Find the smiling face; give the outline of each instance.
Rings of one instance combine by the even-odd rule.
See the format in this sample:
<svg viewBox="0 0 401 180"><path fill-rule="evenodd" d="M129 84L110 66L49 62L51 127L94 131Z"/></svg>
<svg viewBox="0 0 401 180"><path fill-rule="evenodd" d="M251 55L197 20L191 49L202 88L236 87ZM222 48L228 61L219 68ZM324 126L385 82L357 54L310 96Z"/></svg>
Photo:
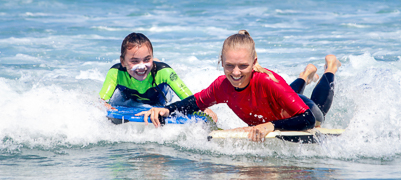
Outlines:
<svg viewBox="0 0 401 180"><path fill-rule="evenodd" d="M243 88L247 86L249 84L252 74L253 67L257 60L257 58L253 58L250 52L247 48L237 48L235 49L227 49L222 56L222 65L224 69L224 72L227 78L232 85L237 88Z"/></svg>
<svg viewBox="0 0 401 180"><path fill-rule="evenodd" d="M134 47L130 49L127 49L126 53L124 57L125 58L120 58L120 61L123 67L126 67L127 71L131 76L140 81L141 81L145 80L151 70L153 66L153 55L150 49L145 45L138 47Z"/></svg>

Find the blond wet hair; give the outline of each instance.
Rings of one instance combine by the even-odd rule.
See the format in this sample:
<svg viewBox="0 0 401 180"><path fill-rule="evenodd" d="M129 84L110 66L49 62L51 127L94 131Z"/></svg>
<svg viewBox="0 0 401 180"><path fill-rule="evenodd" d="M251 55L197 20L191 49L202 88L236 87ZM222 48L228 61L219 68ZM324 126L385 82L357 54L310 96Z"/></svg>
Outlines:
<svg viewBox="0 0 401 180"><path fill-rule="evenodd" d="M229 49L248 49L252 58L254 59L257 58L257 54L255 48L255 43L251 36L250 35L246 30L240 30L238 33L230 36L224 41L221 53L220 61L219 62L223 63L223 57L225 53ZM278 81L271 72L262 67L258 62L256 62L253 67L254 71L267 74L271 80L272 79L274 82L278 82Z"/></svg>

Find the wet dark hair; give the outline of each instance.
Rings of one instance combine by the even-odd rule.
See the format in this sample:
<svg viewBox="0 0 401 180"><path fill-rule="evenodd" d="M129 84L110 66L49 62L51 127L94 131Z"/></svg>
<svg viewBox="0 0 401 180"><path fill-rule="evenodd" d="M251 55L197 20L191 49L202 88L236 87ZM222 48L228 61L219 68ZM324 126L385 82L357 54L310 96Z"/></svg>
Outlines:
<svg viewBox="0 0 401 180"><path fill-rule="evenodd" d="M141 33L136 33L134 32L126 36L122 43L121 48L121 53L120 57L123 59L124 59L126 52L131 49L135 47L141 47L142 45L146 45L151 51L153 55L153 48L152 44L148 38L143 34Z"/></svg>

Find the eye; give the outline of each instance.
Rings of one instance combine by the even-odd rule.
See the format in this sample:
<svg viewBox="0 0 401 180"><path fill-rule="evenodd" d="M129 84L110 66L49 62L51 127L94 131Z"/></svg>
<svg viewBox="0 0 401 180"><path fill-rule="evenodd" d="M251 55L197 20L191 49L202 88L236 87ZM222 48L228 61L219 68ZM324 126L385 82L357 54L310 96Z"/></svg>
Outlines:
<svg viewBox="0 0 401 180"><path fill-rule="evenodd" d="M240 65L239 68L242 69L246 69L249 65Z"/></svg>
<svg viewBox="0 0 401 180"><path fill-rule="evenodd" d="M133 64L138 64L140 62L137 60L131 60L130 62Z"/></svg>

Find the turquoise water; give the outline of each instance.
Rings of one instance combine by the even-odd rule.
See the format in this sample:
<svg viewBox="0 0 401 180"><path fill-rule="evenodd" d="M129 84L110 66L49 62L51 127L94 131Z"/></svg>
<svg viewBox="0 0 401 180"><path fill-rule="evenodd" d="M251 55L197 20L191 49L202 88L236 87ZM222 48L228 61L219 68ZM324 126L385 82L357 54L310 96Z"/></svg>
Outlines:
<svg viewBox="0 0 401 180"><path fill-rule="evenodd" d="M85 1L51 0L47 1L19 0L0 2L0 179L131 179L141 178L156 179L227 179L231 178L312 179L401 179L400 107L401 77L401 1L346 1L298 1L292 0L272 2L254 1L202 1L198 2L164 1ZM224 39L241 29L247 29L255 40L260 65L279 73L287 82L292 82L309 62L318 66L318 73L322 75L325 55L334 53L343 64L337 74L334 102L323 127L347 129L341 137L323 140L321 144L307 145L272 140L261 144L244 141L207 142L206 137L209 132L202 123L170 128L138 130L128 124L116 126L107 121L105 110L98 101L98 94L108 69L118 61L121 42L126 35L132 32L141 32L148 36L153 43L155 56L171 65L191 90L197 92L208 86L215 78L223 73L217 62ZM225 105L211 107L219 116L218 126L225 129L239 127L246 125ZM315 84L307 86L305 93L308 97Z"/></svg>

